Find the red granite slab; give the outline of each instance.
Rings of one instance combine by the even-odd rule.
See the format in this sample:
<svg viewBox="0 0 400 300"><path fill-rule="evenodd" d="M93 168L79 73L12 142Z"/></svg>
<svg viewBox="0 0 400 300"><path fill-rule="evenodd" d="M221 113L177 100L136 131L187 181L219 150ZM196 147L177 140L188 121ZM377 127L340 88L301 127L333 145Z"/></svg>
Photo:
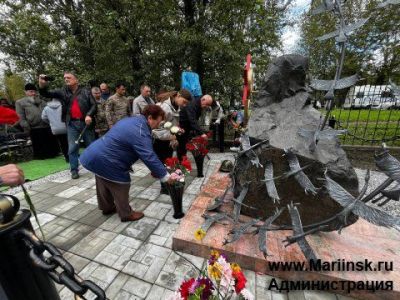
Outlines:
<svg viewBox="0 0 400 300"><path fill-rule="evenodd" d="M182 221L173 238L173 249L187 253L207 258L211 249L216 249L228 256L230 261L234 261L240 264L243 268L289 280L301 280L310 281L314 280L331 281L349 280L354 281L362 280L379 281L393 281L393 291L385 291L379 290L374 293L364 290L353 291L350 296L362 299L400 299L400 233L393 229L375 226L361 219L354 224L343 229L341 234L334 232L322 232L306 237L318 258L325 262L330 262L342 259L349 262L363 261L367 259L374 262L384 261L393 263L393 271L388 272L344 271L295 272L291 271L272 271L269 267L268 262L303 262L305 258L297 244L292 244L286 248L282 242L292 231L274 231L268 232L267 241L267 248L269 256L265 259L258 247L257 236L246 234L240 240L223 246L223 241L233 226L231 225L215 224L210 228L202 242L195 240L194 233L202 224L205 220L201 217L206 208L216 196L222 195L230 181L227 174L215 172L206 183ZM331 292L347 294L346 291L336 290ZM231 209L230 205L225 205L223 210ZM240 218L246 220L245 215ZM228 194L227 198L233 196Z"/></svg>

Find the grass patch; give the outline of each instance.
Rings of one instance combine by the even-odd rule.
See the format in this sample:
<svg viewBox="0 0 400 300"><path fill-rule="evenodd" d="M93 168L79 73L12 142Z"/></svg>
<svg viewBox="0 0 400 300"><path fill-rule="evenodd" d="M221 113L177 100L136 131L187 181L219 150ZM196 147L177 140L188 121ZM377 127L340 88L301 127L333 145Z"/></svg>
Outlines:
<svg viewBox="0 0 400 300"><path fill-rule="evenodd" d="M351 110L339 109L335 109L331 111L331 116L334 115L336 119L343 123L352 122L377 122L375 121L382 122L390 121L393 122L398 122L400 119L400 110ZM324 114L327 112L323 110L321 113Z"/></svg>
<svg viewBox="0 0 400 300"><path fill-rule="evenodd" d="M34 180L38 179L63 170L69 169L69 164L65 162L65 158L62 155L55 158L48 159L42 160L33 160L26 162L17 163L18 166L24 171L25 179ZM8 189L9 188L4 186L0 188L0 192Z"/></svg>
<svg viewBox="0 0 400 300"><path fill-rule="evenodd" d="M69 164L65 162L64 156L57 156L59 157L49 159L41 160L34 160L27 162L18 163L18 165L24 172L26 179L35 180L49 175L57 172L65 170L69 168Z"/></svg>

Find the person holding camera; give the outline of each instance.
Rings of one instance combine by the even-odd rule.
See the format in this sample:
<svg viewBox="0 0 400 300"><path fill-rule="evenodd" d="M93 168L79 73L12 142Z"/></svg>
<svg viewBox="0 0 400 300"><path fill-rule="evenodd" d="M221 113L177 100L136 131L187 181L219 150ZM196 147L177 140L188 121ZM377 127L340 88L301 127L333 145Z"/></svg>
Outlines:
<svg viewBox="0 0 400 300"><path fill-rule="evenodd" d="M45 75L39 75L39 93L43 96L49 98L58 98L62 104L62 121L67 124L68 152L72 179L78 179L79 177L78 171L79 163L78 159L79 155L79 150L80 138L82 137L87 148L95 139L95 134L93 126L93 118L96 113L96 103L91 91L87 88L79 85L78 79L74 72L68 71L64 73L64 79L65 85L63 88L50 91L48 89L48 77Z"/></svg>

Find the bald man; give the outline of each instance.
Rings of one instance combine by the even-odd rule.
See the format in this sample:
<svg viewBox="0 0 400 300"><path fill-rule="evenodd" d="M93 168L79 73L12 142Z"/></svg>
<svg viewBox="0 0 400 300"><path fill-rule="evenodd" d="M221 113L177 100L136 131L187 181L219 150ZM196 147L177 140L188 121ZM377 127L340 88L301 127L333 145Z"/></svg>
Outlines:
<svg viewBox="0 0 400 300"><path fill-rule="evenodd" d="M190 138L201 135L204 139L208 137L198 123L202 110L215 105L213 99L210 95L206 94L200 98L192 101L185 107L181 109L179 117L180 127L184 129L185 133L178 137L179 144L177 150L178 158L182 159L182 156L186 155L186 145Z"/></svg>

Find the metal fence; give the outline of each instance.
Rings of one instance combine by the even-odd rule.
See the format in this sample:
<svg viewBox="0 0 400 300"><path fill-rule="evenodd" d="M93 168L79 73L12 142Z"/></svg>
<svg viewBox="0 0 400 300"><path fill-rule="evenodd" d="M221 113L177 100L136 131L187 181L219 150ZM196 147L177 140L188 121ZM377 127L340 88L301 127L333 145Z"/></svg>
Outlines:
<svg viewBox="0 0 400 300"><path fill-rule="evenodd" d="M389 146L400 146L400 96L393 91L390 85L363 85L361 86L355 86L351 88L345 93L337 95L337 103L335 108L331 112L330 126L336 129L348 129L347 134L341 137L342 144L349 145L364 145L377 146L384 142ZM313 98L320 102L323 107L323 93L316 92ZM326 110L322 107L320 113L325 114Z"/></svg>

